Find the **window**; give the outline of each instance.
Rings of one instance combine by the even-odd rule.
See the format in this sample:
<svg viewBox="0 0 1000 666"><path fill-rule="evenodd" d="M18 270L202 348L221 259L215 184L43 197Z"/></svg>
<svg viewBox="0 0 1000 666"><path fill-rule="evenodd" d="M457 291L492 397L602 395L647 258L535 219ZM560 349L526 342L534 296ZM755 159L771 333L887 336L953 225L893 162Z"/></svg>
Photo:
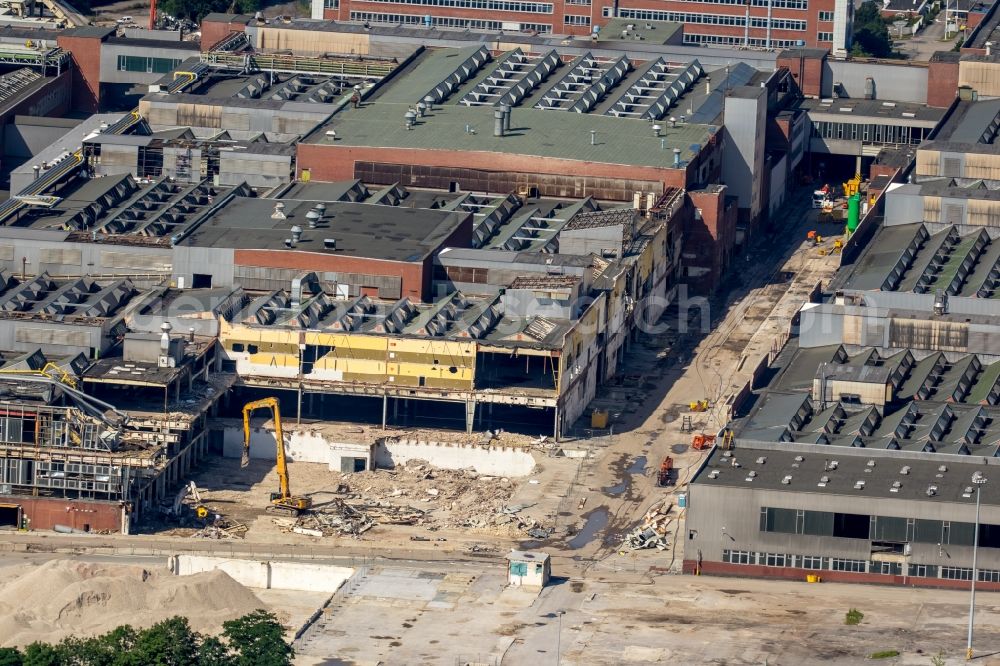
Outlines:
<svg viewBox="0 0 1000 666"><path fill-rule="evenodd" d="M870 563L868 571L871 573L886 575L901 575L902 567L900 563L896 562L878 562L874 561Z"/></svg>
<svg viewBox="0 0 1000 666"><path fill-rule="evenodd" d="M339 9L339 0L324 0L324 7L327 9Z"/></svg>
<svg viewBox="0 0 1000 666"><path fill-rule="evenodd" d="M564 25L589 26L590 24L590 17L581 15L564 15Z"/></svg>
<svg viewBox="0 0 1000 666"><path fill-rule="evenodd" d="M941 569L941 578L955 580L972 580L972 572L971 568L951 567L943 566Z"/></svg>
<svg viewBox="0 0 1000 666"><path fill-rule="evenodd" d="M522 576L522 577L527 575L527 563L523 562L511 562L510 567L510 573L515 576Z"/></svg>
<svg viewBox="0 0 1000 666"><path fill-rule="evenodd" d="M833 42L833 32L817 32L817 42Z"/></svg>
<svg viewBox="0 0 1000 666"><path fill-rule="evenodd" d="M243 343L232 343L231 348L232 352L242 352L246 349Z"/></svg>
<svg viewBox="0 0 1000 666"><path fill-rule="evenodd" d="M812 570L825 570L827 567L827 560L825 557L815 556L801 556L801 568Z"/></svg>
<svg viewBox="0 0 1000 666"><path fill-rule="evenodd" d="M760 531L792 534L801 533L797 529L797 510L793 509L771 508L762 507L760 519Z"/></svg>
<svg viewBox="0 0 1000 666"><path fill-rule="evenodd" d="M938 567L935 565L911 564L910 563L908 571L908 576L921 577L928 577L933 578L937 577L938 571Z"/></svg>
<svg viewBox="0 0 1000 666"><path fill-rule="evenodd" d="M117 70L122 71L148 73L168 73L174 70L182 60L178 59L139 56L118 55Z"/></svg>
<svg viewBox="0 0 1000 666"><path fill-rule="evenodd" d="M818 11L818 20L822 22L832 22L834 19L834 12L830 11Z"/></svg>
<svg viewBox="0 0 1000 666"><path fill-rule="evenodd" d="M257 354L259 350L259 346L252 344L248 344L247 347L247 352L250 354Z"/></svg>
<svg viewBox="0 0 1000 666"><path fill-rule="evenodd" d="M565 4L570 5L579 5L588 6L592 5L591 0L565 0Z"/></svg>
<svg viewBox="0 0 1000 666"><path fill-rule="evenodd" d="M723 550L723 561L728 563L737 564L756 564L756 553L745 551L737 551Z"/></svg>
<svg viewBox="0 0 1000 666"><path fill-rule="evenodd" d="M1000 582L1000 571L994 570L978 570L978 580L982 582Z"/></svg>
<svg viewBox="0 0 1000 666"><path fill-rule="evenodd" d="M382 2L398 4L474 9L510 13L540 13L549 14L553 13L553 3L530 2L511 0L369 0L373 2ZM414 16L416 23L424 23L423 16ZM438 17L434 17L436 25Z"/></svg>
<svg viewBox="0 0 1000 666"><path fill-rule="evenodd" d="M775 567L784 567L792 565L792 559L791 555L767 553L764 556L766 566Z"/></svg>
<svg viewBox="0 0 1000 666"><path fill-rule="evenodd" d="M863 560L857 560L841 558L831 558L831 569L835 571L860 572L865 572L866 568L866 562Z"/></svg>

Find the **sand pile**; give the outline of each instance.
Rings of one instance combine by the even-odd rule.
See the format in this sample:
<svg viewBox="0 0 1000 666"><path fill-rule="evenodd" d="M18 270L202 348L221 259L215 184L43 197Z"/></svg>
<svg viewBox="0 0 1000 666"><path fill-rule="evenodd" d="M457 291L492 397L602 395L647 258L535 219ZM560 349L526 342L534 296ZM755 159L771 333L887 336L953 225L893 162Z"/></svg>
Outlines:
<svg viewBox="0 0 1000 666"><path fill-rule="evenodd" d="M36 640L53 642L70 635L88 636L104 633L122 624L144 627L175 615L186 616L195 631L210 633L220 630L222 622L266 606L251 591L220 570L188 576L173 576L166 569L53 560L40 565L27 565L0 570L0 646L24 645Z"/></svg>

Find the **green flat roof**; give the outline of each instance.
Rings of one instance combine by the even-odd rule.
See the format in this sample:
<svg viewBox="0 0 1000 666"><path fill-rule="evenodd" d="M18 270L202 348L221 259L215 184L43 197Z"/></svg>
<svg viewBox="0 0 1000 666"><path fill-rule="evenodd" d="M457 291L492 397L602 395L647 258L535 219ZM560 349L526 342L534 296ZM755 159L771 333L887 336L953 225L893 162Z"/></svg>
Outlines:
<svg viewBox="0 0 1000 666"><path fill-rule="evenodd" d="M673 164L673 149L679 149L683 167L710 141L710 125L686 123L671 128L668 121L659 121L662 136L654 137L650 121L560 110L544 110L518 105L513 108L509 133L502 137L494 136L494 106L468 106L458 103L467 92L496 66L497 57L459 87L441 104L437 105L411 129L406 128L404 116L427 92L453 72L476 48L428 50L414 63L398 73L357 110L349 105L341 109L323 126L306 138L306 143L327 144L326 131L336 130L336 145L389 148L432 149L469 152L493 152L623 165L671 168ZM561 68L539 84L536 90L550 88L561 75ZM620 86L610 91L608 97L616 97L626 91Z"/></svg>
<svg viewBox="0 0 1000 666"><path fill-rule="evenodd" d="M699 151L711 137L707 125L686 124L663 130L660 138L653 137L649 121L562 111L513 108L509 133L502 137L494 136L493 106L468 107L457 105L436 106L410 130L406 129L404 116L410 105L379 100L357 109L346 108L337 113L320 132L315 133L308 141L314 143L326 143L324 131L332 129L336 131L338 145L355 146L493 152L627 165L672 167L674 147L680 149L682 165L697 155L690 149L695 144ZM466 132L467 124L475 133ZM595 132L592 146L591 131Z"/></svg>

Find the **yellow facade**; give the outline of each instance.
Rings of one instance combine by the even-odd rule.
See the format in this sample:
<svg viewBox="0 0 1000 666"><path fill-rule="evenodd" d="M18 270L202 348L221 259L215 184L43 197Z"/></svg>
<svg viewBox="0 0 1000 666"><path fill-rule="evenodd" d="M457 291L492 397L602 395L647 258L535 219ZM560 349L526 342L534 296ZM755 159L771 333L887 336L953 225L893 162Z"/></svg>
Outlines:
<svg viewBox="0 0 1000 666"><path fill-rule="evenodd" d="M288 367L296 370L302 362L304 377L320 380L381 384L385 383L433 388L471 390L474 386L476 355L476 342L464 341L402 338L366 334L258 328L225 324L220 332L220 342L231 358L238 358L253 365L253 372L267 377L269 368L275 368L275 376L288 377ZM304 345L300 355L299 342Z"/></svg>

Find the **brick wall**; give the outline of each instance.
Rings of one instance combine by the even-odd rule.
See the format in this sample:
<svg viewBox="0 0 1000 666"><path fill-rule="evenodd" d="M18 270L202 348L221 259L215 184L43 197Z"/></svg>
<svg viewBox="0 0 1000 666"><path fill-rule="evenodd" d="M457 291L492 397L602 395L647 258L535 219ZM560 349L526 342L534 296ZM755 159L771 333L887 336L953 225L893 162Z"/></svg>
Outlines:
<svg viewBox="0 0 1000 666"><path fill-rule="evenodd" d="M688 188L688 172L693 171L698 162L681 169L662 167L628 166L524 155L485 152L344 146L300 143L298 147L297 163L300 175L302 169L309 169L311 180L326 181L350 180L355 178L355 162L419 165L448 168L461 168L514 173L578 176L596 178L640 180L660 183L664 187ZM593 192L568 192L563 196L584 197Z"/></svg>
<svg viewBox="0 0 1000 666"><path fill-rule="evenodd" d="M233 32L245 32L246 24L242 21L220 21L208 20L202 22L200 27L201 31L201 37L200 46L203 51L207 51L214 45Z"/></svg>
<svg viewBox="0 0 1000 666"><path fill-rule="evenodd" d="M959 61L954 59L938 60L932 58L928 66L928 81L927 100L928 106L943 108L949 107L956 97L959 77Z"/></svg>
<svg viewBox="0 0 1000 666"><path fill-rule="evenodd" d="M75 109L93 114L100 110L100 67L102 38L98 37L86 37L74 36L68 33L59 35L57 39L58 46L71 52L73 65L73 96L72 105Z"/></svg>
<svg viewBox="0 0 1000 666"><path fill-rule="evenodd" d="M775 67L784 67L788 68L804 96L811 97L821 97L824 62L827 57L796 51L788 51L778 56Z"/></svg>
<svg viewBox="0 0 1000 666"><path fill-rule="evenodd" d="M23 515L29 518L31 530L51 530L56 524L83 530L120 532L121 527L121 506L116 502L108 502L58 499L54 498L34 498L14 496L1 498L3 503L20 505Z"/></svg>
<svg viewBox="0 0 1000 666"><path fill-rule="evenodd" d="M401 297L408 297L413 300L423 301L429 298L430 272L431 264L411 263L307 252L296 250L236 250L234 254L234 265L311 271L345 272L398 277L401 281Z"/></svg>
<svg viewBox="0 0 1000 666"><path fill-rule="evenodd" d="M718 285L729 264L735 243L737 215L738 209L733 199L728 197L725 186L708 190L691 191L687 193L692 209L700 210L700 220L693 210L684 233L683 254L683 266L695 268L700 277L689 273L688 284L694 291L704 293L713 291Z"/></svg>

